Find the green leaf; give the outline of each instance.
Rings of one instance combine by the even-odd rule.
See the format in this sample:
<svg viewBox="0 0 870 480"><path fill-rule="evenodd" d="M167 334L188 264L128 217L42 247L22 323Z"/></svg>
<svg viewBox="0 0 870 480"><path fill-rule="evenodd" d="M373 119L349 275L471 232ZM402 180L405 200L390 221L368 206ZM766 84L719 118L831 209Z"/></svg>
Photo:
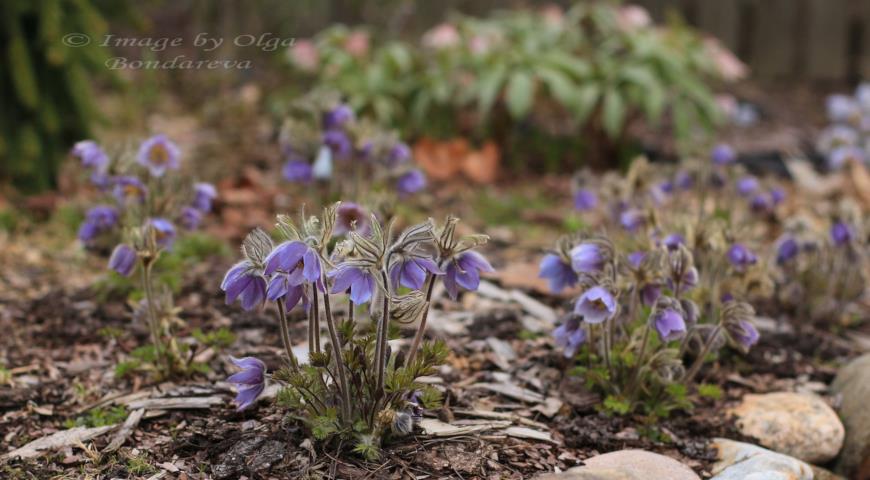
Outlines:
<svg viewBox="0 0 870 480"><path fill-rule="evenodd" d="M611 414L624 415L628 414L631 410L631 405L628 400L620 397L610 395L605 398L603 405L606 412Z"/></svg>
<svg viewBox="0 0 870 480"><path fill-rule="evenodd" d="M572 80L560 71L547 68L539 71L538 74L542 79L546 85L554 99L558 101L564 108L574 111L577 107L578 103L576 86Z"/></svg>
<svg viewBox="0 0 870 480"><path fill-rule="evenodd" d="M499 64L486 72L481 78L478 87L477 95L478 107L479 112L484 116L488 115L503 84L506 71L504 65Z"/></svg>
<svg viewBox="0 0 870 480"><path fill-rule="evenodd" d="M708 398L715 400L719 400L722 396L723 392L719 386L714 384L698 384L698 393L701 397Z"/></svg>
<svg viewBox="0 0 870 480"><path fill-rule="evenodd" d="M618 91L611 89L606 94L604 99L602 115L602 122L605 132L613 139L617 138L623 130L623 124L626 115L626 111L624 101L622 97Z"/></svg>
<svg viewBox="0 0 870 480"><path fill-rule="evenodd" d="M523 71L515 71L510 77L507 87L506 96L506 101L508 109L511 114L515 119L523 117L529 113L534 99L535 91L535 82L531 75Z"/></svg>
<svg viewBox="0 0 870 480"><path fill-rule="evenodd" d="M580 87L577 92L576 97L576 104L575 117L579 124L586 121L589 116L598 104L601 96L601 88L596 84L590 83Z"/></svg>

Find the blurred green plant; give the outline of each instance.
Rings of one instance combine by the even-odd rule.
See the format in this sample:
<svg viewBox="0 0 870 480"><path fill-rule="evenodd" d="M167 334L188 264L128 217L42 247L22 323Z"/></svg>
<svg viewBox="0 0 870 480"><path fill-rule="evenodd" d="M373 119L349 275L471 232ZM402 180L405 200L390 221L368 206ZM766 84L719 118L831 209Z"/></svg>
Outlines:
<svg viewBox="0 0 870 480"><path fill-rule="evenodd" d="M461 135L484 139L495 138L505 147L518 132L528 139L530 129L573 139L581 132L587 143L583 156L593 158L616 154L627 140L629 127L640 122L651 128L667 128L679 144L699 133L711 132L719 117L709 83L735 76L724 69L721 57L729 53L673 17L665 26L652 25L646 12L638 7L622 7L610 2L579 2L565 12L555 8L496 12L485 18L456 16L426 33L418 44L389 40L372 47L368 31L337 26L324 30L311 41L301 41L289 52L294 66L312 75L319 86L340 90L356 110L373 115L381 121L406 130L409 135L447 137Z"/></svg>
<svg viewBox="0 0 870 480"><path fill-rule="evenodd" d="M60 161L74 141L88 137L92 126L101 117L93 102L92 82L95 75L117 82L121 81L103 66L108 56L97 40L107 31L107 17L133 16L128 1L66 0L7 0L0 3L0 38L4 39L1 55L5 69L0 70L0 95L5 99L0 121L0 178L11 179L17 187L25 191L35 191L54 186Z"/></svg>

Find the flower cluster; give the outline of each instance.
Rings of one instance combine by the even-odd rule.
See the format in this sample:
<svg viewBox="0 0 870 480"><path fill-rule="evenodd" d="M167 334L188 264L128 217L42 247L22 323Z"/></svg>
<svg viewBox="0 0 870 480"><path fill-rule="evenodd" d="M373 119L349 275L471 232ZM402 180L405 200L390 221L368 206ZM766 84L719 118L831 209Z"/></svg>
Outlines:
<svg viewBox="0 0 870 480"><path fill-rule="evenodd" d="M843 168L850 162L870 164L870 83L864 83L858 86L853 96L837 94L828 97L826 104L828 118L831 123L819 136L816 143L816 147L820 153L824 155L829 169L836 170Z"/></svg>
<svg viewBox="0 0 870 480"><path fill-rule="evenodd" d="M244 370L228 379L238 387L237 405L240 410L252 405L268 377L282 385L277 401L297 412L319 440L337 436L351 441L355 451L370 459L378 456L382 440L389 435L409 434L423 407L434 408L440 400L439 392L416 381L419 376L430 374L448 355L443 342L422 342L436 281L441 278L450 297L455 299L461 290L477 290L482 272L492 272L492 265L473 249L488 240L482 235L456 237L457 219L451 217L438 229L432 220L411 227L394 237L392 223L385 227L373 214L364 223L354 220L355 229L343 230L343 240L334 241L345 203L326 207L321 217L303 217L297 225L285 216L279 216L277 227L285 240L275 245L269 235L255 229L242 244L244 259L230 268L221 285L229 304L238 301L248 310L274 303L286 355L286 366L266 376L263 364L251 358L233 362ZM297 358L293 347L297 340L290 337L287 311L299 307L308 318L307 358ZM387 340L395 324L415 325L415 334L407 351L395 351Z"/></svg>
<svg viewBox="0 0 870 480"><path fill-rule="evenodd" d="M859 304L864 295L870 258L868 254L868 238L859 214L845 214L832 221L827 232L820 232L801 222L793 222L777 240L772 255L781 272L777 279L777 304L781 310L793 313L796 318L802 318L814 323L847 326L862 318L866 318L866 309Z"/></svg>
<svg viewBox="0 0 870 480"><path fill-rule="evenodd" d="M573 286L580 290L573 307L553 333L555 344L571 359L580 354L586 365L576 369L606 397L604 407L623 414L643 409L647 415L663 415L675 408L687 408L686 387L692 384L704 361L727 341L736 348L745 351L758 341L758 333L752 323L754 312L750 304L723 296L711 296L697 285L703 280L682 234L671 234L662 241L651 238L647 249L621 254L608 238L580 235L561 239L554 250L542 259L540 276L547 279L554 293ZM728 260L742 267L753 254L736 243L727 253Z"/></svg>
<svg viewBox="0 0 870 480"><path fill-rule="evenodd" d="M161 309L152 277L152 270L161 253L171 249L179 233L176 223L190 231L198 228L205 214L210 212L217 193L213 185L206 183L196 183L186 188L181 179L168 173L180 169L181 155L179 147L164 135L156 135L142 142L133 160L122 154L113 159L95 141L85 140L75 144L71 152L89 172L90 181L105 195L105 201L88 210L78 232L78 239L89 248L109 247L115 243L107 264L109 269L126 277L131 276L139 266L142 273L142 289L145 294L145 310L154 349L161 360L164 375L176 374L180 359L175 344L172 340L167 319L172 307ZM171 298L161 304L171 305Z"/></svg>
<svg viewBox="0 0 870 480"><path fill-rule="evenodd" d="M307 184L317 181L337 184L340 192L359 194L363 185L383 185L403 197L417 193L426 187L427 180L422 171L413 165L411 149L397 138L396 134L382 131L369 122L357 118L351 107L333 95L318 92L304 98L294 105L293 115L285 123L282 129L280 141L286 161L283 167L284 178L294 183ZM333 175L335 169L342 170L342 175ZM342 183L354 182L348 186Z"/></svg>

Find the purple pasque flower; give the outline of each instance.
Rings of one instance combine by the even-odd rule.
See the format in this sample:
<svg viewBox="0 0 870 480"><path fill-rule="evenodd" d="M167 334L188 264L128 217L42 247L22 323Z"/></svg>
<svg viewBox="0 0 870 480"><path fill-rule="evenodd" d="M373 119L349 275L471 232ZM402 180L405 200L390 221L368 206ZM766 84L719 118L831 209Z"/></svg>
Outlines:
<svg viewBox="0 0 870 480"><path fill-rule="evenodd" d="M170 249L176 237L177 233L173 223L166 219L157 217L149 219L146 225L153 230L155 237L156 245L165 249Z"/></svg>
<svg viewBox="0 0 870 480"><path fill-rule="evenodd" d="M735 322L726 322L725 329L732 341L745 350L746 350L757 343L760 337L759 333L752 323L742 319Z"/></svg>
<svg viewBox="0 0 870 480"><path fill-rule="evenodd" d="M123 243L116 246L113 250L108 262L108 268L115 271L121 275L128 277L131 275L135 267L137 255L134 249L128 245Z"/></svg>
<svg viewBox="0 0 870 480"><path fill-rule="evenodd" d="M558 293L566 288L570 288L577 284L578 280L578 276L570 264L559 254L551 253L544 256L540 264L539 278L544 278L548 280L549 288L551 292Z"/></svg>
<svg viewBox="0 0 870 480"><path fill-rule="evenodd" d="M781 203L786 200L786 194L785 190L781 187L774 187L770 192L770 199L773 206L779 205Z"/></svg>
<svg viewBox="0 0 870 480"><path fill-rule="evenodd" d="M736 159L736 153L730 145L726 144L718 144L711 150L711 159L714 164L723 166L732 164Z"/></svg>
<svg viewBox="0 0 870 480"><path fill-rule="evenodd" d="M685 321L682 314L672 308L667 308L655 313L651 318L652 323L662 342L668 342L682 338L686 333L687 329Z"/></svg>
<svg viewBox="0 0 870 480"><path fill-rule="evenodd" d="M828 168L831 170L838 170L844 167L851 161L859 164L863 163L865 156L864 152L861 148L854 146L842 146L834 149L827 157Z"/></svg>
<svg viewBox="0 0 870 480"><path fill-rule="evenodd" d="M181 209L178 221L185 229L194 230L198 228L203 218L203 213L199 210L191 206L186 206Z"/></svg>
<svg viewBox="0 0 870 480"><path fill-rule="evenodd" d="M735 243L728 249L727 256L732 265L738 268L743 268L755 264L757 261L757 257L754 253L741 243Z"/></svg>
<svg viewBox="0 0 870 480"><path fill-rule="evenodd" d="M213 184L204 182L199 182L194 185L194 198L191 204L193 208L198 210L203 213L211 212L213 200L217 197L217 190Z"/></svg>
<svg viewBox="0 0 870 480"><path fill-rule="evenodd" d="M266 280L262 273L254 266L250 260L243 260L230 268L225 275L220 287L226 294L226 302L228 305L234 303L238 298L243 309L249 311L254 309L263 304L265 300L267 287Z"/></svg>
<svg viewBox="0 0 870 480"><path fill-rule="evenodd" d="M113 228L118 222L119 218L119 214L117 209L111 206L105 205L98 205L89 209L85 216L84 220L80 226L78 232L78 238L82 243L87 244L103 233Z"/></svg>
<svg viewBox="0 0 870 480"><path fill-rule="evenodd" d="M397 166L406 162L411 159L411 151L409 146L403 142L397 142L389 151L387 157L387 164L390 166Z"/></svg>
<svg viewBox="0 0 870 480"><path fill-rule="evenodd" d="M336 157L345 158L352 152L352 144L350 139L345 131L332 129L325 131L322 136L322 143L327 146Z"/></svg>
<svg viewBox="0 0 870 480"><path fill-rule="evenodd" d="M662 293L662 285L658 283L649 282L641 285L639 291L641 303L646 306L653 306Z"/></svg>
<svg viewBox="0 0 870 480"><path fill-rule="evenodd" d="M296 240L284 242L275 247L265 259L265 275L271 275L277 271L287 273L290 277L290 283L296 285L306 282L320 282L322 270L320 257L317 251L304 242Z"/></svg>
<svg viewBox="0 0 870 480"><path fill-rule="evenodd" d="M605 262L605 257L600 246L594 243L585 242L578 245L571 249L569 253L571 260L571 266L576 273L593 273L601 270Z"/></svg>
<svg viewBox="0 0 870 480"><path fill-rule="evenodd" d="M781 265L788 262L796 257L799 252L799 245L796 239L790 235L786 235L777 242L777 250L776 259L777 263Z"/></svg>
<svg viewBox="0 0 870 480"><path fill-rule="evenodd" d="M694 185L694 179L690 173L684 170L681 170L676 172L674 179L674 183L678 188L683 190L687 190L691 189Z"/></svg>
<svg viewBox="0 0 870 480"><path fill-rule="evenodd" d="M639 269L642 263L646 256L646 253L642 251L636 251L628 254L627 259L630 266L634 269Z"/></svg>
<svg viewBox="0 0 870 480"><path fill-rule="evenodd" d="M848 244L852 238L852 230L845 222L835 222L830 229L830 235L833 242L836 246L842 246Z"/></svg>
<svg viewBox="0 0 870 480"><path fill-rule="evenodd" d="M137 162L148 169L151 175L155 177L160 177L168 170L177 170L180 165L180 150L175 143L168 139L166 135L160 134L152 137L144 141L140 147L137 156Z"/></svg>
<svg viewBox="0 0 870 480"><path fill-rule="evenodd" d="M400 195L404 196L416 193L425 188L427 184L427 180L425 174L419 169L412 169L399 177L396 184L396 187Z"/></svg>
<svg viewBox="0 0 870 480"><path fill-rule="evenodd" d="M616 312L617 304L615 299L611 293L603 287L599 286L594 286L583 293L578 299L575 304L574 312L582 316L585 322L591 324L599 324L613 317Z"/></svg>
<svg viewBox="0 0 870 480"><path fill-rule="evenodd" d="M753 193L758 189L760 185L758 179L752 176L746 176L741 178L737 181L736 186L738 193L745 197Z"/></svg>
<svg viewBox="0 0 870 480"><path fill-rule="evenodd" d="M576 191L573 196L574 208L579 211L589 211L595 209L598 204L598 198L595 192L589 189L582 188Z"/></svg>
<svg viewBox="0 0 870 480"><path fill-rule="evenodd" d="M643 213L639 209L629 208L620 213L619 220L622 227L629 232L633 232L635 231L644 224L645 220Z"/></svg>
<svg viewBox="0 0 870 480"><path fill-rule="evenodd" d="M307 309L308 301L305 291L305 287L303 283L294 284L296 280L292 278L290 274L277 272L269 280L265 295L267 300L272 301L277 301L283 297L287 311L291 310L302 301L303 307Z"/></svg>
<svg viewBox="0 0 870 480"><path fill-rule="evenodd" d="M852 97L841 94L832 94L826 100L826 107L828 116L831 121L838 123L851 121L856 115L860 115L860 110L859 106Z"/></svg>
<svg viewBox="0 0 870 480"><path fill-rule="evenodd" d="M299 183L310 183L313 179L313 169L311 164L304 160L300 159L289 159L284 165L282 169L283 177L290 182Z"/></svg>
<svg viewBox="0 0 870 480"><path fill-rule="evenodd" d="M323 128L327 130L341 128L354 118L354 112L348 104L341 103L331 110L323 114Z"/></svg>
<svg viewBox="0 0 870 480"><path fill-rule="evenodd" d="M751 198L750 203L750 209L755 212L760 213L767 212L773 207L773 203L771 198L767 194L763 193L757 193Z"/></svg>
<svg viewBox="0 0 870 480"><path fill-rule="evenodd" d="M82 162L82 166L93 169L97 172L105 172L109 163L109 157L101 147L95 142L91 140L84 140L76 143L73 147L71 153Z"/></svg>
<svg viewBox="0 0 870 480"><path fill-rule="evenodd" d="M480 279L480 272L492 272L495 270L491 265L483 256L476 252L472 251L466 251L448 260L445 270L444 285L451 299L456 300L458 296L459 286L470 291L475 291L479 287Z"/></svg>
<svg viewBox="0 0 870 480"><path fill-rule="evenodd" d="M364 304L370 301L376 288L376 281L372 272L368 269L356 266L346 264L344 265L339 265L337 269L330 271L327 275L335 279L330 293L341 293L350 290L350 299L354 305L359 305Z"/></svg>
<svg viewBox="0 0 870 480"><path fill-rule="evenodd" d="M127 204L131 202L139 203L143 202L147 195L148 189L139 178L132 176L122 176L114 178L113 194L120 204Z"/></svg>
<svg viewBox="0 0 870 480"><path fill-rule="evenodd" d="M403 256L400 260L394 263L390 269L390 276L392 288L396 289L400 286L418 290L422 289L424 284L427 273L434 275L443 275L445 272L439 268L435 261L425 257L415 256Z"/></svg>
<svg viewBox="0 0 870 480"><path fill-rule="evenodd" d="M353 231L360 235L364 236L369 234L371 228L369 214L361 206L356 203L350 202L342 202L338 207L336 213L336 219L333 231L333 236L341 236Z"/></svg>
<svg viewBox="0 0 870 480"><path fill-rule="evenodd" d="M681 245L685 245L685 238L682 234L674 233L667 236L661 243L670 251L674 251Z"/></svg>
<svg viewBox="0 0 870 480"><path fill-rule="evenodd" d="M227 382L233 384L237 389L237 395L233 401L239 411L243 410L251 406L262 393L265 388L265 379L266 365L259 359L252 357L246 357L239 359L230 357L233 364L243 370L234 374L227 378Z"/></svg>
<svg viewBox="0 0 870 480"><path fill-rule="evenodd" d="M586 332L582 327L580 317L576 315L569 315L562 324L553 331L554 340L556 345L564 349L564 357L571 358L575 356L579 347L586 341Z"/></svg>

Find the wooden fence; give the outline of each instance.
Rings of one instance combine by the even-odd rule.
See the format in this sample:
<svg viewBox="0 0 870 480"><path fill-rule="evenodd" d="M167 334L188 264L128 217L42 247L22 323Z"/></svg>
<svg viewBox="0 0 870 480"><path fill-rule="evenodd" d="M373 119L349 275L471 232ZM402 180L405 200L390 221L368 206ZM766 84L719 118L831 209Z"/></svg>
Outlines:
<svg viewBox="0 0 870 480"><path fill-rule="evenodd" d="M828 80L870 80L870 0L632 0L648 9L655 20L663 20L669 11L677 11L691 24L716 36L750 66L756 78Z"/></svg>

